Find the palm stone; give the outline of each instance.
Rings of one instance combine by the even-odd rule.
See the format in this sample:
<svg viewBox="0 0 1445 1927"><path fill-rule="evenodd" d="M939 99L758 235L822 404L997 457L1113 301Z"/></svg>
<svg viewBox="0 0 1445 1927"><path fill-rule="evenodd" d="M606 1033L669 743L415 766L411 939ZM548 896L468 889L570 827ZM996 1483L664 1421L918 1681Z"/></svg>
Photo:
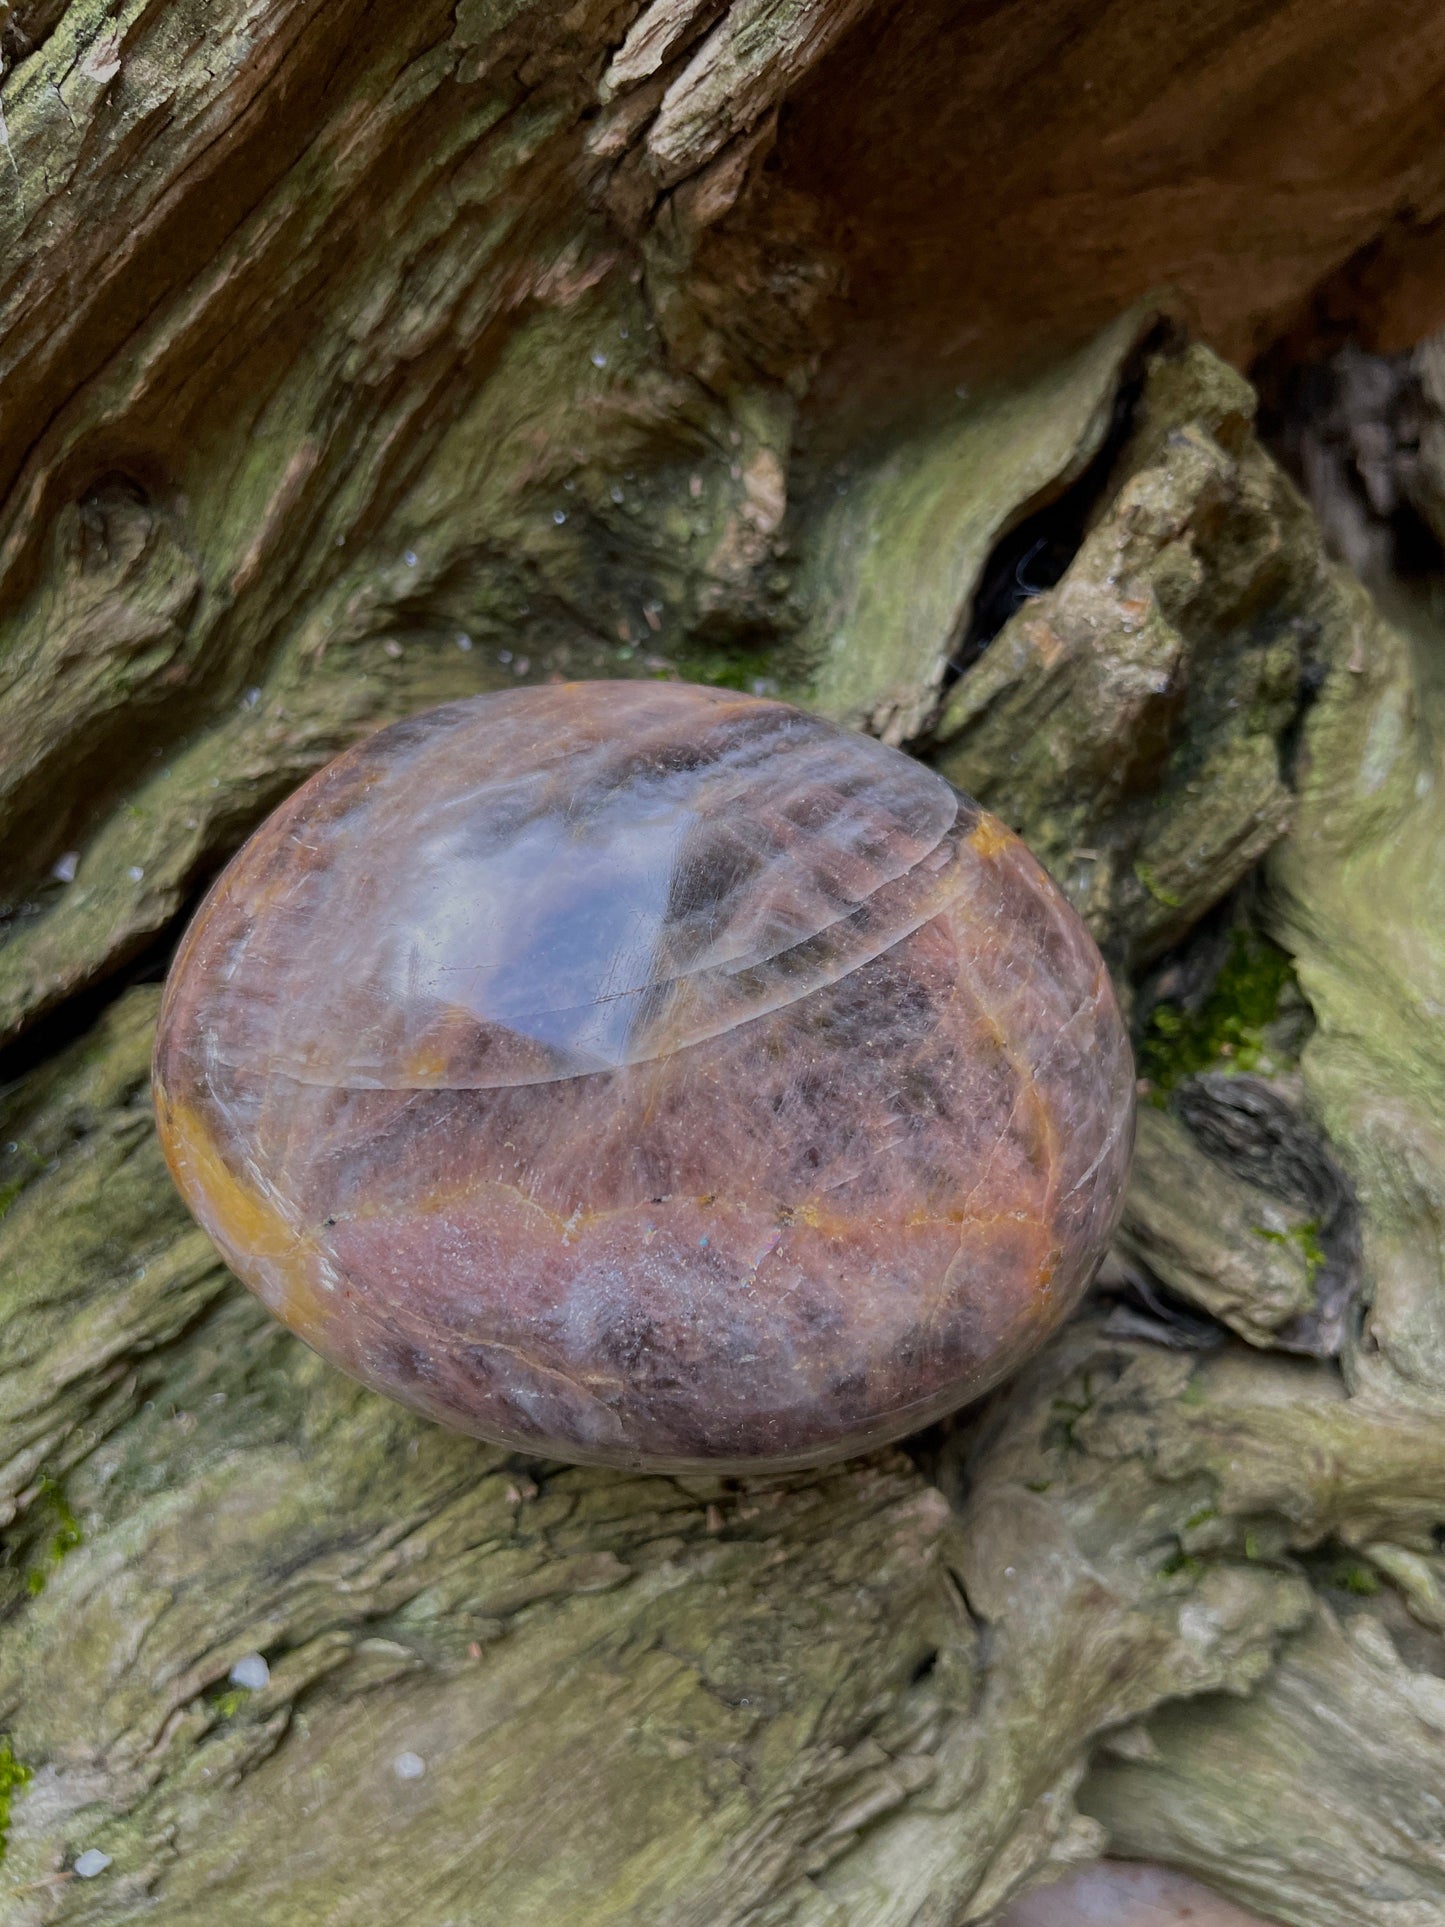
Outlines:
<svg viewBox="0 0 1445 1927"><path fill-rule="evenodd" d="M917 1429L986 1390L1041 1341L1085 1289L1117 1221L1131 1152L1135 1075L1108 971L1082 922L1016 836L915 758L779 702L677 683L601 682L519 689L454 703L383 730L322 769L265 822L222 875L191 926L169 977L155 1054L155 1092L164 1148L183 1197L235 1270L280 1320L350 1374L449 1425L533 1454L630 1466L732 1470L805 1464L868 1448Z"/></svg>

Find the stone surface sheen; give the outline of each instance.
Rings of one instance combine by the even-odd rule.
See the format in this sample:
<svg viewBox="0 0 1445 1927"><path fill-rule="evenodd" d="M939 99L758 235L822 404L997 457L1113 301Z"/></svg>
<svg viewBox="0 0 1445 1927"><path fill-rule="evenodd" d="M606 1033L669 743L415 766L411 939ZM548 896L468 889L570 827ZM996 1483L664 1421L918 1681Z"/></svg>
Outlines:
<svg viewBox="0 0 1445 1927"><path fill-rule="evenodd" d="M1132 1145L1133 1065L1112 987L1088 932L1017 838L916 760L777 702L678 684L596 683L531 688L454 703L383 731L330 764L273 814L224 873L194 922L171 972L156 1049L155 1090L163 1143L181 1192L233 1267L280 1319L348 1372L450 1425L542 1455L624 1464L729 1469L807 1463L875 1445L928 1423L992 1384L1053 1327L1082 1291L1115 1225Z"/></svg>

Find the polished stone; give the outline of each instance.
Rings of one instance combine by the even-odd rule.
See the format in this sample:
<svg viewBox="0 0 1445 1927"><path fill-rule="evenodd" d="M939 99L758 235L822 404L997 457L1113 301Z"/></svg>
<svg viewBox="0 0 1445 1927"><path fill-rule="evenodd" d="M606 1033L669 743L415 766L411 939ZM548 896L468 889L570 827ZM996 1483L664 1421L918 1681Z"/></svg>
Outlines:
<svg viewBox="0 0 1445 1927"><path fill-rule="evenodd" d="M1115 1861L1099 1861L1066 1873L1056 1884L1034 1890L1004 1911L994 1927L1270 1927L1261 1917L1245 1911L1186 1876L1169 1869Z"/></svg>
<svg viewBox="0 0 1445 1927"><path fill-rule="evenodd" d="M189 931L167 984L154 1081L165 1152L184 1197L234 1268L280 1319L348 1372L450 1425L539 1454L620 1464L727 1469L809 1463L902 1436L975 1396L1017 1363L1076 1302L1114 1228L1132 1145L1133 1068L1113 989L1088 932L1015 835L914 759L780 703L677 683L594 683L525 689L458 702L383 731L323 769L265 823L222 876Z"/></svg>

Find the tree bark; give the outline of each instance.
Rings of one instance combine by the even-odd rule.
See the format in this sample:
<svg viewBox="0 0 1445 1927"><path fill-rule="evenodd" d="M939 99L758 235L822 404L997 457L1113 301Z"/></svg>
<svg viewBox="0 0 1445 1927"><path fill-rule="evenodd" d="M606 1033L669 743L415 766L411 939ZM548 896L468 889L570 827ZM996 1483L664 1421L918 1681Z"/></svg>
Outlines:
<svg viewBox="0 0 1445 1927"><path fill-rule="evenodd" d="M356 0L17 0L0 12L0 1001L0 1519L0 1916L8 1922L284 1927L399 1919L429 1927L926 1927L988 1920L1022 1886L1100 1849L1162 1859L1297 1927L1434 1927L1445 1915L1445 837L1438 588L1445 527L1445 360L1422 336L1445 323L1445 159L1431 122L1445 67L1439 9L1401 0L1229 0L1196 21L1139 0L922 0L427 0L385 11ZM1086 1312L988 1405L899 1450L807 1476L736 1481L629 1476L520 1461L431 1427L350 1384L265 1319L183 1212L155 1145L146 1077L159 974L198 892L271 804L358 733L442 699L528 680L680 675L782 693L925 755L1023 831L1099 935L1135 1021L1146 1103L1123 1234ZM1330 538L1259 432L1242 364L1264 355L1271 441L1310 483Z"/></svg>

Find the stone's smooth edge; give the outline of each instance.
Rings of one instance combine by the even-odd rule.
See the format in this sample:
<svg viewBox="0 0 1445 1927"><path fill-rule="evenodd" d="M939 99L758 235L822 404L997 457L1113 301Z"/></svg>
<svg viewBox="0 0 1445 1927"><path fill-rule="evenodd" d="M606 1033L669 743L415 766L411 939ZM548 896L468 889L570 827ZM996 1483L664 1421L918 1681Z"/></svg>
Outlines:
<svg viewBox="0 0 1445 1927"><path fill-rule="evenodd" d="M331 1248L341 1234L297 1219L294 1202L274 1190L254 1164L246 1177L231 1169L199 1112L171 1098L164 1061L176 993L192 961L189 939L173 973L156 1047L156 1093L167 1157L179 1186L233 1265L285 1323L341 1369L445 1424L539 1456L629 1468L709 1472L759 1471L825 1463L875 1448L916 1430L989 1389L1050 1331L1083 1292L1120 1207L1133 1103L1132 1076L1102 1097L1110 1119L1109 1132L1085 1169L1064 1175L1061 1146L1054 1141L1046 1156L1052 1176L1036 1227L1049 1238L1035 1265L1005 1292L1004 1324L993 1314L993 1335L982 1359L973 1355L962 1374L956 1362L941 1381L936 1360L933 1386L912 1399L891 1397L868 1414L813 1406L805 1381L799 1381L799 1399L777 1408L753 1406L743 1425L776 1431L779 1449L699 1452L577 1436L570 1411L566 1432L519 1432L435 1397L396 1369L399 1356L432 1357L455 1382L462 1361L449 1361L447 1325L427 1326L424 1293L421 1324L407 1337L416 1310L406 1301L379 1308L350 1287L348 1267ZM1062 947L1035 986L1057 995L1064 983L1082 983L1081 967L1088 972L1088 989L1070 1009L1060 1009L1055 1041L1036 1062L1018 1064L1027 1088L1035 1088L1075 1024L1092 1020L1114 1072L1127 1067L1128 1049L1112 988L1084 927L1020 841L997 820L980 813L953 846L955 858L976 859L1001 904L1010 902L1029 955L1040 963L1050 945ZM936 914L963 943L956 966L961 972L1000 962L987 937L990 916L953 918L961 897L954 891ZM956 1308L969 1303L970 1285L958 1272L973 1256L965 1228L953 1261L937 1276L935 1289ZM1002 1001L989 1021L1001 1043L1011 1034L1013 998L1030 979L1005 968L994 986ZM202 914L219 913L225 888L250 854L269 891L277 886L267 873L265 844L259 839L218 883ZM835 1435L789 1445L816 1419L826 1420ZM838 1234L855 1241L864 1225L855 1207ZM277 814L284 832L307 796L305 791ZM918 920L880 955L901 949L925 926ZM227 1069L214 1055L214 1034L207 1035L205 1056L210 1073ZM981 1249L995 1269L1001 1248L992 1231ZM384 734L359 747L375 756L385 752ZM1055 1136L1046 1103L1039 1113L1046 1140ZM510 1347L498 1338L480 1346L505 1356ZM734 1033L772 1014L754 1009ZM898 752L868 745L913 772ZM425 1277L425 1239L416 1240L424 1268L411 1276ZM880 1392L899 1367L894 1362L877 1385ZM987 1157L973 1196L986 1180L992 1158ZM1062 1276L1058 1269L1066 1251L1073 1254ZM209 1101L222 1101L208 1077ZM392 1262L379 1275L401 1276ZM431 1086L432 1097L445 1097L446 1087ZM836 732L846 744L857 741L848 732ZM414 731L424 718L400 728ZM574 1377L574 1394L585 1389Z"/></svg>

